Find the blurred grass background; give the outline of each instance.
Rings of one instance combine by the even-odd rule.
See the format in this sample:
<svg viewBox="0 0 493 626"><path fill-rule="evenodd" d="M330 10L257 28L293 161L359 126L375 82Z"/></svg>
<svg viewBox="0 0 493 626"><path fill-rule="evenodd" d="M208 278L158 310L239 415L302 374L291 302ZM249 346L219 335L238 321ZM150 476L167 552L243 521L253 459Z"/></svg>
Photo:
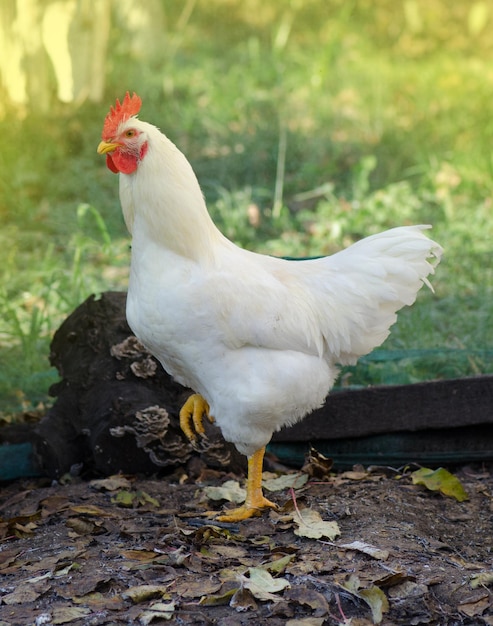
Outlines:
<svg viewBox="0 0 493 626"><path fill-rule="evenodd" d="M53 87L47 107L12 103L0 86L0 411L7 413L46 402L48 385L58 378L48 361L50 338L65 316L91 293L126 288L129 242L120 212L117 181L96 153L104 116L115 99L134 89L144 99L140 117L160 127L188 156L201 182L212 216L223 232L244 247L275 255L302 256L330 254L364 236L401 224L433 223L432 235L446 250L433 281L435 295L423 290L413 308L404 310L383 349L343 373L341 385L405 382L493 372L493 245L492 204L493 1L406 0L157 0L147 3L113 3L104 62L104 96L99 103L80 98L61 103Z"/></svg>

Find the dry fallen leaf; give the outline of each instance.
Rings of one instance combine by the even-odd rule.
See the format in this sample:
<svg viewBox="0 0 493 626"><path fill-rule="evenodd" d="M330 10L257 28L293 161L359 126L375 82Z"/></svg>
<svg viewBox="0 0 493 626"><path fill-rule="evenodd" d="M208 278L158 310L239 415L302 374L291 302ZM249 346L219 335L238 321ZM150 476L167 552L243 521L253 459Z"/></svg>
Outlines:
<svg viewBox="0 0 493 626"><path fill-rule="evenodd" d="M97 479L90 481L90 485L98 490L115 491L119 489L127 489L127 490L131 488L131 482L125 477L121 475L114 475L104 479Z"/></svg>
<svg viewBox="0 0 493 626"><path fill-rule="evenodd" d="M384 592L378 586L373 586L369 588L359 591L358 594L368 605L372 612L372 617L375 624L379 624L383 618L383 614L389 611L389 602Z"/></svg>
<svg viewBox="0 0 493 626"><path fill-rule="evenodd" d="M72 517L66 520L67 527L71 529L75 535L80 535L78 536L97 534L95 533L99 530L97 524L88 519L80 518L76 517Z"/></svg>
<svg viewBox="0 0 493 626"><path fill-rule="evenodd" d="M8 594L2 596L2 602L7 605L23 604L36 601L40 597L41 593L37 591L34 587L30 586L22 585L24 586L19 586L16 590Z"/></svg>
<svg viewBox="0 0 493 626"><path fill-rule="evenodd" d="M228 590L223 594L206 596L206 595L202 596L199 602L199 605L210 606L222 606L230 604L233 596L238 592L238 588L235 588Z"/></svg>
<svg viewBox="0 0 493 626"><path fill-rule="evenodd" d="M92 612L89 608L77 606L68 606L64 607L57 607L53 609L52 613L52 617L49 623L57 626L62 624L66 624L77 620L81 620Z"/></svg>
<svg viewBox="0 0 493 626"><path fill-rule="evenodd" d="M399 585L409 580L414 581L414 577L403 570L394 570L379 576L375 577L372 582L380 587L384 587L389 588Z"/></svg>
<svg viewBox="0 0 493 626"><path fill-rule="evenodd" d="M45 498L40 501L40 503L42 506L42 517L44 518L48 517L53 514L66 510L70 503L67 497L62 495L53 495Z"/></svg>
<svg viewBox="0 0 493 626"><path fill-rule="evenodd" d="M70 599L76 604L79 605L89 606L93 611L103 611L108 610L113 611L122 610L125 608L126 604L121 596L108 596L101 592L94 591L81 597L74 596Z"/></svg>
<svg viewBox="0 0 493 626"><path fill-rule="evenodd" d="M470 586L474 589L480 586L487 586L493 583L493 570L485 571L471 577L470 582Z"/></svg>
<svg viewBox="0 0 493 626"><path fill-rule="evenodd" d="M174 602L165 603L163 602L156 602L150 606L147 610L143 611L139 616L139 623L143 626L147 626L156 619L157 620L169 620L173 618L173 614L175 610L175 606Z"/></svg>
<svg viewBox="0 0 493 626"><path fill-rule="evenodd" d="M274 594L286 588L290 587L290 583L286 579L280 578L275 578L267 571L260 567L252 567L248 569L249 576L248 578L244 576L241 579L243 588L247 589L252 593L254 597L260 600L270 600L277 601L280 599Z"/></svg>
<svg viewBox="0 0 493 626"><path fill-rule="evenodd" d="M200 598L218 592L222 585L221 581L212 577L203 577L194 579L186 579L181 582L176 582L173 586L173 593L176 594L182 598Z"/></svg>
<svg viewBox="0 0 493 626"><path fill-rule="evenodd" d="M298 489L305 485L308 480L308 474L293 473L295 474L284 474L275 478L269 478L262 481L263 487L270 492L283 491L290 488Z"/></svg>
<svg viewBox="0 0 493 626"><path fill-rule="evenodd" d="M244 588L238 588L232 596L229 605L234 608L239 612L243 612L249 610L257 610L257 604L253 595L248 589ZM275 599L275 596L272 597Z"/></svg>
<svg viewBox="0 0 493 626"><path fill-rule="evenodd" d="M383 618L383 614L389 611L389 603L386 595L380 588L374 585L367 588L361 588L361 584L359 578L355 575L352 574L343 585L342 587L357 597L365 601L371 609L373 622L376 624L380 624Z"/></svg>
<svg viewBox="0 0 493 626"><path fill-rule="evenodd" d="M490 599L488 594L487 594L473 601L461 603L458 606L459 611L464 614L471 618L478 616L483 614L490 605Z"/></svg>
<svg viewBox="0 0 493 626"><path fill-rule="evenodd" d="M333 460L327 457L326 457L311 446L309 452L306 457L301 471L307 474L311 477L318 480L328 480L330 477L330 473L333 467Z"/></svg>
<svg viewBox="0 0 493 626"><path fill-rule="evenodd" d="M295 557L295 554L289 554L269 562L262 565L262 568L267 570L271 572L279 574L284 571L287 566Z"/></svg>
<svg viewBox="0 0 493 626"><path fill-rule="evenodd" d="M321 617L322 618L316 617L306 617L308 618L295 619L291 619L286 622L286 626L321 626L325 622L325 618Z"/></svg>
<svg viewBox="0 0 493 626"><path fill-rule="evenodd" d="M309 606L312 611L314 612L316 617L327 615L329 611L329 605L327 600L323 594L305 586L295 586L288 590L284 596L285 599L292 603Z"/></svg>
<svg viewBox="0 0 493 626"><path fill-rule="evenodd" d="M206 497L212 500L226 500L230 502L239 504L244 502L246 497L246 490L240 487L240 485L237 481L232 480L225 482L221 487L209 486L204 488L203 492Z"/></svg>
<svg viewBox="0 0 493 626"><path fill-rule="evenodd" d="M310 509L301 509L303 510L293 512L292 520L299 526L294 531L295 535L309 538L318 539L324 537L331 540L340 535L340 530L338 524L334 521L327 522L322 520L321 516L317 511Z"/></svg>
<svg viewBox="0 0 493 626"><path fill-rule="evenodd" d="M389 553L387 550L383 550L371 545L361 541L355 541L347 544L343 544L339 546L345 549L353 550L364 553L376 559L381 560L385 560L389 557Z"/></svg>
<svg viewBox="0 0 493 626"><path fill-rule="evenodd" d="M114 514L112 512L95 505L76 505L70 506L70 510L78 514L85 515L100 517L114 517Z"/></svg>
<svg viewBox="0 0 493 626"><path fill-rule="evenodd" d="M123 550L120 555L130 560L142 562L148 562L160 556L155 552L147 550L141 549L143 550L135 549L128 550Z"/></svg>
<svg viewBox="0 0 493 626"><path fill-rule="evenodd" d="M225 558L230 559L241 559L245 558L249 554L246 548L242 546L229 545L225 545L218 543L210 546L207 552L206 557L223 561Z"/></svg>
<svg viewBox="0 0 493 626"><path fill-rule="evenodd" d="M369 472L364 469L352 469L354 470L349 470L342 473L337 477L340 479L347 479L353 481L360 481L369 478Z"/></svg>
<svg viewBox="0 0 493 626"><path fill-rule="evenodd" d="M422 583L418 583L412 580L404 580L404 581L390 588L388 592L390 598L401 601L405 598L414 598L414 599L425 596L428 592L428 586Z"/></svg>
<svg viewBox="0 0 493 626"><path fill-rule="evenodd" d="M164 594L167 592L167 586L163 585L155 585L150 584L146 585L139 585L131 587L122 593L122 597L130 599L135 604L146 601L151 599L160 598L162 599Z"/></svg>

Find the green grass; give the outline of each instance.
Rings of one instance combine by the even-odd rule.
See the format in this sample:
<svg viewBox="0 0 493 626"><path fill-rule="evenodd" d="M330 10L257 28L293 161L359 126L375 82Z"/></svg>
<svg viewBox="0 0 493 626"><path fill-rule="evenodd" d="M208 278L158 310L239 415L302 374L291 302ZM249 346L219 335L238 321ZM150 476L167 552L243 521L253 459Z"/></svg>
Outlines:
<svg viewBox="0 0 493 626"><path fill-rule="evenodd" d="M446 250L433 282L436 294L421 292L416 305L402 313L384 349L395 351L420 350L403 359L366 360L360 367L346 371L343 383L404 382L493 371L492 150L493 45L488 34L492 19L486 3L431 1L427 3L355 0L262 2L258 0L201 0L185 3L191 14L183 13L184 2L166 2L165 44L145 62L129 49L120 29L112 30L107 71L107 100L99 106L87 104L74 108L54 104L52 114L20 116L9 109L0 121L0 412L46 401L48 385L58 376L48 365L50 337L65 316L92 292L126 288L128 241L119 209L116 180L95 152L107 107L129 88L143 96L142 118L157 124L189 157L199 177L214 219L223 232L243 246L271 254L297 256L329 254L361 237L399 224L433 223L433 235Z"/></svg>

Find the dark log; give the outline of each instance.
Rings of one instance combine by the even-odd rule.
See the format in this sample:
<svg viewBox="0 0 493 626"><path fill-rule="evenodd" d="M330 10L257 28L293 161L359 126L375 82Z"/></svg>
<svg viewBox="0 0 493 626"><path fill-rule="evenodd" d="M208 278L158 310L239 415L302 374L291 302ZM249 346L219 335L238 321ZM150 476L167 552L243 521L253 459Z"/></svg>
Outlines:
<svg viewBox="0 0 493 626"><path fill-rule="evenodd" d="M207 437L196 450L181 431L179 424L179 410L191 392L175 382L135 338L127 324L125 316L126 293L106 292L99 298L91 296L65 320L55 334L51 346L50 361L57 369L63 379L51 387L50 394L57 397L54 405L26 439L32 443L36 464L41 472L56 478L69 471L82 468L86 473L112 474L117 472L150 474L160 471L169 471L194 459L200 459L207 466L241 472L247 463L231 444L225 443L217 427L205 423Z"/></svg>
<svg viewBox="0 0 493 626"><path fill-rule="evenodd" d="M313 441L323 439L337 439L406 431L410 432L435 429L445 429L486 424L493 425L493 376L486 375L459 379L430 381L410 385L380 386L356 390L333 392L322 407L308 416L301 422L276 434L274 438L280 441Z"/></svg>

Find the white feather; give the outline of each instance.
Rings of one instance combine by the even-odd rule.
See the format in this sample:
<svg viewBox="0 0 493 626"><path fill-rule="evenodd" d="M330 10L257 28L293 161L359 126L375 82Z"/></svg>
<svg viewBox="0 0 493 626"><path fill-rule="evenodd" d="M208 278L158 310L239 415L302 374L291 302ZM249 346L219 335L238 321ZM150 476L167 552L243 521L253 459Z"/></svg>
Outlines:
<svg viewBox="0 0 493 626"><path fill-rule="evenodd" d="M399 309L414 302L418 291L441 258L441 247L423 234L428 225L397 228L369 237L330 257L304 261L288 261L241 250L222 235L213 224L192 168L179 150L153 126L132 118L126 125L136 127L148 143L148 150L134 174L121 174L120 195L125 220L133 238L127 317L132 330L178 381L203 395L226 439L235 443L241 453L250 455L268 442L274 431L301 418L322 404L338 373L337 365L355 363L357 359L385 341Z"/></svg>

